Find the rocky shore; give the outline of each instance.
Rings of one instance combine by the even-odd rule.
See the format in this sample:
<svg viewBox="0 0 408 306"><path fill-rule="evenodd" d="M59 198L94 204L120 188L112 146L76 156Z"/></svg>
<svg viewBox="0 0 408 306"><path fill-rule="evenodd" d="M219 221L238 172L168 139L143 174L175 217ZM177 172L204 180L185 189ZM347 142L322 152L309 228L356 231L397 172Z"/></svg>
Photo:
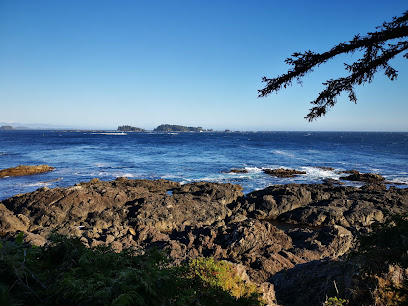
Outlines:
<svg viewBox="0 0 408 306"><path fill-rule="evenodd" d="M156 248L167 250L176 264L191 258L212 256L216 259L232 262L242 278L259 286L270 305L320 305L329 296L339 295L350 298L359 268L358 263L342 259L355 248L355 235L369 231L373 222L384 223L390 215L408 213L408 189L387 188L377 180L373 184L368 177L367 184L360 188L334 185L330 183L311 185L276 185L244 195L239 185L200 182L183 185L167 180L134 180L119 178L108 182L96 179L67 188L49 189L45 187L30 193L18 195L0 202L0 234L5 239L13 237L20 231L24 232L25 241L41 246L45 244L50 233L54 231L71 236L78 236L88 246L93 247L102 244L111 244L115 250L119 251L126 247L145 249Z"/></svg>

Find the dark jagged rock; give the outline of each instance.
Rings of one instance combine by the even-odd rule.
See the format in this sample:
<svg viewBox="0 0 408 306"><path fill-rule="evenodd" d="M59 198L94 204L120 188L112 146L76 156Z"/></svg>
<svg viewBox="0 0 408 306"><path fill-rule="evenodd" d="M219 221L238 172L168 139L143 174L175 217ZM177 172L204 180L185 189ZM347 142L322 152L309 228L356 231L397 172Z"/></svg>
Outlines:
<svg viewBox="0 0 408 306"><path fill-rule="evenodd" d="M229 173L248 173L248 170L244 169L231 169L231 170L227 172Z"/></svg>
<svg viewBox="0 0 408 306"><path fill-rule="evenodd" d="M288 185L275 185L262 190L250 193L238 204L233 208L234 212L258 218L275 219L291 223L313 226L332 225L336 224L348 228L357 228L367 226L376 221L383 222L385 214L399 214L408 212L408 189L391 188L385 191L382 187L367 186L360 188L345 186L333 186L326 184L306 185L290 184Z"/></svg>
<svg viewBox="0 0 408 306"><path fill-rule="evenodd" d="M348 170L338 171L339 174L359 174L359 171L352 169L350 170Z"/></svg>
<svg viewBox="0 0 408 306"><path fill-rule="evenodd" d="M329 171L334 171L335 169L331 167L322 166L318 166L320 167L316 167L319 169Z"/></svg>
<svg viewBox="0 0 408 306"><path fill-rule="evenodd" d="M327 184L334 185L345 185L345 183L340 181L336 179L330 178L327 178L323 179L323 182Z"/></svg>
<svg viewBox="0 0 408 306"><path fill-rule="evenodd" d="M292 184L290 185L274 185L262 190L252 192L247 195L240 205L242 208L242 213L245 214L249 213L252 216L262 217L263 218L274 219L281 214L287 211L290 211L299 207L304 206L312 202L312 194L306 187L302 187L301 185Z"/></svg>
<svg viewBox="0 0 408 306"><path fill-rule="evenodd" d="M296 266L292 269L283 271L277 273L268 280L274 284L276 295L276 299L280 305L296 306L299 305L323 305L327 298L338 296L345 298L349 298L350 294L350 290L346 290L353 287L353 278L358 272L358 266L350 262L327 260L321 261L313 261Z"/></svg>
<svg viewBox="0 0 408 306"><path fill-rule="evenodd" d="M201 183L192 183L173 190L173 195L169 195L161 196L151 195L143 199L139 207L133 207L137 211L134 218L130 218L128 222L134 222L140 225L152 225L164 231L170 231L180 226L193 225L198 226L209 225L215 222L224 220L226 217L231 215L231 212L226 205L234 201L240 196L242 196L242 188L231 184Z"/></svg>
<svg viewBox="0 0 408 306"><path fill-rule="evenodd" d="M354 170L354 171L348 173L352 173L348 176L342 177L339 178L343 180L356 181L366 182L375 183L383 183L385 180L385 178L378 174L368 173L361 173L357 171Z"/></svg>
<svg viewBox="0 0 408 306"><path fill-rule="evenodd" d="M15 176L21 176L37 174L42 173L49 172L54 170L54 168L47 165L28 166L26 165L19 165L19 166L12 168L5 169L0 171L0 178Z"/></svg>
<svg viewBox="0 0 408 306"><path fill-rule="evenodd" d="M293 177L297 175L306 174L306 172L302 171L295 170L289 169L285 169L281 168L279 169L263 169L264 173L274 176L284 178Z"/></svg>
<svg viewBox="0 0 408 306"><path fill-rule="evenodd" d="M25 241L42 246L51 232L55 230L66 235L78 236L87 245L92 247L109 243L117 252L127 247L146 249L155 247L168 250L175 263L202 256L212 256L217 259L230 261L239 269L242 276L257 284L265 294L270 304L296 305L303 304L308 305L321 303L327 288L326 280L340 282L337 276L347 272L347 281L351 278L355 267L350 268L340 259L354 247L354 236L358 231L366 229L373 221L384 222L389 214L408 213L408 190L391 187L387 190L381 185L368 184L360 188L327 184L306 185L302 184L277 185L243 195L241 187L236 185L200 182L182 185L166 180L134 180L119 178L109 183L96 179L70 187L50 189L44 187L34 192L16 196L0 202L0 236L11 237L18 231L25 231ZM297 279L296 275L304 275L304 280Z"/></svg>

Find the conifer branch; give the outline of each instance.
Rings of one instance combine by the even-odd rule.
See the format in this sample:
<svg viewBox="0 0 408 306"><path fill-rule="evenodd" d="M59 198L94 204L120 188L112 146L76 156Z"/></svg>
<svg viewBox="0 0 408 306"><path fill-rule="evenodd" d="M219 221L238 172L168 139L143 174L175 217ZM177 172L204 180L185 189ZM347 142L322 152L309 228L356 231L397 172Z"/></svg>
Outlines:
<svg viewBox="0 0 408 306"><path fill-rule="evenodd" d="M408 10L403 15L398 18L394 17L392 22L384 22L382 26L377 27L377 31L368 33L364 36L356 35L353 39L348 42L338 44L328 51L323 53L316 53L309 50L303 53L297 52L284 61L293 67L287 73L274 78L269 78L263 77L262 81L267 83L265 87L259 91L259 97L265 97L273 92L277 92L281 89L291 85L294 79L298 83L302 83L301 79L307 74L313 71L313 67L317 67L338 55L352 53L356 51L364 51L363 57L350 65L345 64L345 68L350 74L349 76L335 80L331 79L322 84L327 87L319 95L317 99L311 102L315 107L311 108L309 113L305 118L311 122L324 114L337 103L337 96L344 91L348 92L350 101L356 103L357 99L354 90L354 85L361 85L366 82L371 83L375 74L379 69L383 69L386 76L392 80L397 78L397 71L388 64L390 60L400 53L408 49L408 40L403 40L408 37ZM408 52L402 56L408 59Z"/></svg>

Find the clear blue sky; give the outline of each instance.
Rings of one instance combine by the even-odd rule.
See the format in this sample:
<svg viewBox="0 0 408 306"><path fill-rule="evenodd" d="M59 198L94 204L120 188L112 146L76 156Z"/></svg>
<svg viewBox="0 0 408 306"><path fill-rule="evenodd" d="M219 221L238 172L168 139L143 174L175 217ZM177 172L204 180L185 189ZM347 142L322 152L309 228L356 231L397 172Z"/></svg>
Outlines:
<svg viewBox="0 0 408 306"><path fill-rule="evenodd" d="M407 0L300 1L178 0L167 1L83 0L0 0L0 121L53 124L71 126L115 129L118 125L127 124L149 129L163 123L199 126L206 128L244 130L347 130L408 131L408 61L400 56L392 62L399 73L398 79L392 82L379 73L373 83L357 89L358 105L353 105L344 95L326 117L310 124L304 120L311 102L323 87L321 83L332 77L344 75L343 63L357 59L357 55L344 57L323 66L305 78L303 87L297 85L263 99L257 99L257 90L263 87L262 76L273 77L283 73L289 68L283 61L294 52L309 50L323 52L340 42L352 39L355 34L373 31L375 27L408 9Z"/></svg>

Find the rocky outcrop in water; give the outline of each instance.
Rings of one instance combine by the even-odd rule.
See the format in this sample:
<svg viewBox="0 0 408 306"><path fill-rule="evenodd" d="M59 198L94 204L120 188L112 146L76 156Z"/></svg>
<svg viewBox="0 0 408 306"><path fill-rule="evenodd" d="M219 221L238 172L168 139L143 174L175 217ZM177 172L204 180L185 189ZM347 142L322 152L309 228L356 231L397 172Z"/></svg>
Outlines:
<svg viewBox="0 0 408 306"><path fill-rule="evenodd" d="M42 173L49 172L54 170L54 168L47 165L28 166L26 165L19 165L19 166L2 170L0 170L0 178L8 177L13 176L21 176L37 174Z"/></svg>
<svg viewBox="0 0 408 306"><path fill-rule="evenodd" d="M231 169L231 170L226 173L248 173L248 170L244 169Z"/></svg>
<svg viewBox="0 0 408 306"><path fill-rule="evenodd" d="M289 169L285 169L282 168L278 169L263 169L263 172L270 175L278 177L283 178L293 177L302 174L306 174L306 172L302 171L295 170Z"/></svg>
<svg viewBox="0 0 408 306"><path fill-rule="evenodd" d="M379 174L369 173L361 173L357 171L350 171L347 173L352 173L349 175L344 177L340 177L340 179L345 180L354 181L358 181L372 183L383 183L385 180L386 179Z"/></svg>
<svg viewBox="0 0 408 306"><path fill-rule="evenodd" d="M44 244L49 234L54 231L67 235L79 236L84 243L92 247L102 244L110 244L118 251L125 247L148 249L153 247L168 250L175 263L202 256L211 256L233 262L242 276L260 287L270 304L295 305L317 305L324 300L333 283L350 288L351 280L358 269L358 265L343 262L341 258L353 249L355 234L366 229L374 221L382 222L391 214L408 212L408 189L380 188L370 185L360 188L335 186L331 184L309 185L278 185L244 195L240 186L229 184L205 183L193 183L184 185L166 180L132 180L120 178L114 181L104 182L96 179L67 188L42 188L34 192L16 196L0 202L0 236L11 237L18 231L25 231L25 240L38 245Z"/></svg>

